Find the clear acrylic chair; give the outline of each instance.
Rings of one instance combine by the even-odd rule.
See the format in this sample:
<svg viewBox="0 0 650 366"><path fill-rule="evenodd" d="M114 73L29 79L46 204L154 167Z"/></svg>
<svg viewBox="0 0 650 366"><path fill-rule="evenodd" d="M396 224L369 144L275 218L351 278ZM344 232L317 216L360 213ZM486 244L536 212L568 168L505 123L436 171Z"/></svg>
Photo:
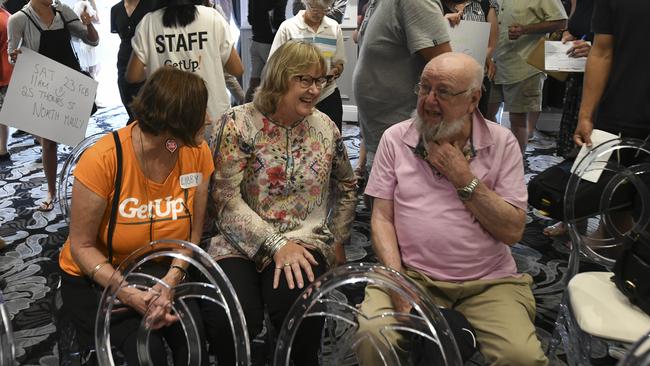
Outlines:
<svg viewBox="0 0 650 366"><path fill-rule="evenodd" d="M624 358L619 362L618 366L650 366L650 332L640 338L632 347L627 353Z"/></svg>
<svg viewBox="0 0 650 366"><path fill-rule="evenodd" d="M0 292L0 322L1 320L0 329L0 365L15 365L15 347L13 334L11 320L6 308L4 298L2 292Z"/></svg>
<svg viewBox="0 0 650 366"><path fill-rule="evenodd" d="M369 342L387 366L398 366L404 364L395 348L382 334L386 331L397 331L401 334L417 336L440 351L445 361L445 365L462 365L461 358L452 333L444 318L427 293L420 288L415 282L397 272L382 266L374 264L355 263L335 268L314 281L302 294L294 304L288 314L279 333L274 356L274 366L289 366L293 341L303 320L316 317L325 318L325 323L321 345L321 355L320 364L338 366L358 364L357 352L364 342ZM373 285L383 289L394 291L411 304L415 310L407 314L390 311L374 317L367 317L352 299L348 300L346 294L357 293L363 298L363 290L366 285ZM371 331L359 331L359 319L363 319L370 323L386 316L395 317L399 322L388 325L377 323L377 327Z"/></svg>
<svg viewBox="0 0 650 366"><path fill-rule="evenodd" d="M186 337L188 348L188 365L200 365L202 355L199 336L199 328L204 324L198 324L193 318L185 301L191 299L198 299L215 303L224 309L228 317L235 342L235 350L237 365L246 366L250 364L250 351L245 320L241 306L230 282L219 266L207 253L197 246L189 242L177 240L158 240L136 251L121 263L102 295L97 315L95 331L95 341L98 361L101 366L113 366L114 362L110 339L110 324L112 311L120 305L116 295L121 289L129 287L145 291L158 291L153 287L157 285L173 290L172 310L177 315ZM189 264L188 271L200 273L205 282L184 281L172 288L160 278L142 271L142 267L148 263L179 259ZM151 331L145 324L146 314L145 314L138 330L137 341L137 350L140 364L144 366L152 364L148 349L149 335Z"/></svg>
<svg viewBox="0 0 650 366"><path fill-rule="evenodd" d="M97 133L87 137L74 147L64 162L61 170L59 174L59 184L57 188L57 200L58 200L61 212L66 221L69 223L70 206L70 202L74 180L73 172L76 165L80 158L87 148L95 144L96 141L107 134L103 133Z"/></svg>
<svg viewBox="0 0 650 366"><path fill-rule="evenodd" d="M613 139L592 149L579 163L569 180L565 194L565 220L571 240L571 250L567 272L562 279L565 289L558 313L554 335L547 352L551 358L555 358L557 348L561 341L569 365L590 365L592 339L600 339L624 343L632 343L650 329L650 317L628 301L611 280L613 265L627 233L645 227L650 221L650 196L648 188L643 181L650 176L650 160L643 161L650 155L650 144L638 139ZM575 200L577 193L591 184L583 179L601 170L611 178L599 192L596 212L585 212L583 204ZM586 272L578 273L581 260L602 266L606 271ZM632 219L633 209L636 216ZM625 160L632 161L626 165Z"/></svg>

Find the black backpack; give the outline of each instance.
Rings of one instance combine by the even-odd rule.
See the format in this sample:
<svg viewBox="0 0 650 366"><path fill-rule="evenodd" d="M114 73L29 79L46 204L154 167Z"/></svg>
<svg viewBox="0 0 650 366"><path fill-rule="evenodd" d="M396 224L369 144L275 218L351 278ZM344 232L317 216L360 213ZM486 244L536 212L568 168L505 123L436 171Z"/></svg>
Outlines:
<svg viewBox="0 0 650 366"><path fill-rule="evenodd" d="M531 179L528 185L528 203L533 207L541 211L544 215L560 221L565 221L564 214L564 200L565 192L569 179L572 175L571 170L574 160L566 160L547 169ZM589 217L594 215L601 210L601 197L605 189L616 174L608 170L604 170L597 184L582 180L576 194L574 209L575 219ZM615 191L608 209L621 209L632 206L632 196L635 190L632 184L628 182L620 181L620 185Z"/></svg>

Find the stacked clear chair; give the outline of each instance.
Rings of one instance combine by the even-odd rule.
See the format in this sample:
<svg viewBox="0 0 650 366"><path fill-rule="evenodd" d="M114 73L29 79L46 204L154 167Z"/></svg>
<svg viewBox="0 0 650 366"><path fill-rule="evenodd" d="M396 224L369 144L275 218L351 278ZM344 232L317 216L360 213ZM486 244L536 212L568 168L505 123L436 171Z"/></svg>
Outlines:
<svg viewBox="0 0 650 366"><path fill-rule="evenodd" d="M410 360L400 355L400 351L383 334L387 331L396 331L403 335L413 335L439 350L446 365L462 366L461 358L449 326L426 292L410 279L391 269L375 264L355 263L337 267L323 275L305 289L290 310L279 333L273 360L275 366L290 366L292 345L297 332L303 320L315 317L324 318L323 336L321 341L320 366L334 366L355 365L359 363L358 353L361 347L371 345L385 366L397 366L409 364ZM398 313L394 311L387 311L369 318L358 304L363 297L363 290L366 285L373 285L385 290L393 291L411 304L414 310L409 313ZM394 317L398 322L388 325L379 321L376 328L361 330L359 326L360 320L370 324L387 316ZM357 293L361 298L349 298L350 293Z"/></svg>
<svg viewBox="0 0 650 366"><path fill-rule="evenodd" d="M70 210L70 203L72 192L72 188L74 180L73 172L76 165L80 158L87 148L95 144L95 142L105 135L105 133L98 133L87 137L74 147L64 162L61 170L59 174L59 183L57 187L57 197L62 215L69 224Z"/></svg>
<svg viewBox="0 0 650 366"><path fill-rule="evenodd" d="M161 240L155 241L131 254L116 270L120 273L113 276L102 294L96 320L95 335L95 342L98 361L101 366L111 366L115 365L110 339L110 329L111 315L120 305L116 295L122 288L130 287L145 291L156 291L155 286L162 286L173 291L172 310L178 316L186 337L188 348L188 365L202 365L201 341L199 337L199 328L204 325L194 320L185 302L191 299L213 302L224 309L228 317L235 342L237 366L248 366L250 362L250 352L247 329L242 309L230 282L218 265L205 251L190 242L177 240ZM180 283L173 288L160 278L142 271L143 266L150 262L170 261L178 258L189 265L187 271L200 273L203 282L196 282L189 280ZM145 313L139 328L137 338L137 350L140 364L144 366L152 364L148 349L148 343L150 331L146 324L147 313Z"/></svg>
<svg viewBox="0 0 650 366"><path fill-rule="evenodd" d="M14 338L12 328L11 319L7 310L2 292L0 292L0 320L3 324L0 324L0 365L15 365L15 349Z"/></svg>
<svg viewBox="0 0 650 366"><path fill-rule="evenodd" d="M591 365L592 345L602 343L629 345L650 329L650 317L631 303L616 287L612 279L612 269L627 234L631 231L647 227L650 220L650 199L649 188L646 183L650 175L650 143L635 139L612 139L592 148L579 162L569 180L565 194L565 220L571 241L571 249L567 271L563 277L564 291L555 326L555 331L547 353L551 359L556 359L557 346L562 342L568 365ZM587 179L600 171L610 179L599 192L597 213L585 213L582 207L583 203L576 201L576 196L591 183ZM580 264L604 269L600 271L580 272ZM601 347L613 355L617 354L616 347Z"/></svg>
<svg viewBox="0 0 650 366"><path fill-rule="evenodd" d="M618 366L650 366L650 331L637 341L627 353L624 359L619 362Z"/></svg>

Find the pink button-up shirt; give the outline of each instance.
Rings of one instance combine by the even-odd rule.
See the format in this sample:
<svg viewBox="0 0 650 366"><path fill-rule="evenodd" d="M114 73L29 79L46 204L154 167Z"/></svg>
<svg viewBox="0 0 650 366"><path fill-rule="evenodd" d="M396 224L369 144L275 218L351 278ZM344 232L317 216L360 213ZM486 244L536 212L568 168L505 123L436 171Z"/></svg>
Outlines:
<svg viewBox="0 0 650 366"><path fill-rule="evenodd" d="M384 133L374 160L372 171L365 193L371 196L394 201L394 223L402 260L405 265L422 271L435 280L452 281L461 281L502 278L517 275L517 270L509 246L497 240L488 233L460 200L453 185L443 176L436 174L429 164L413 152L419 141L419 135L412 120L407 120L391 127ZM472 139L476 154L470 163L471 171L489 188L515 207L527 210L527 192L525 183L522 156L518 143L510 131L476 113L473 118Z"/></svg>

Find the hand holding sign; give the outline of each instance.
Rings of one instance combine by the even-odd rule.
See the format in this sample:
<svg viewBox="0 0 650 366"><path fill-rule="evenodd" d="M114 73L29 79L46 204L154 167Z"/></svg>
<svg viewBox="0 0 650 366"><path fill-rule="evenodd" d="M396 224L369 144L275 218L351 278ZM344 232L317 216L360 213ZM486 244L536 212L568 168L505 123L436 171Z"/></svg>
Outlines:
<svg viewBox="0 0 650 366"><path fill-rule="evenodd" d="M0 115L0 120L9 125L56 142L74 146L84 139L97 88L97 82L75 70L54 61L27 48L23 48L15 66Z"/></svg>
<svg viewBox="0 0 650 366"><path fill-rule="evenodd" d="M450 44L453 51L467 54L473 57L480 65L484 65L486 61L487 49L490 30L490 23L484 22L478 22L464 20L454 27L448 26L448 32L450 39Z"/></svg>

